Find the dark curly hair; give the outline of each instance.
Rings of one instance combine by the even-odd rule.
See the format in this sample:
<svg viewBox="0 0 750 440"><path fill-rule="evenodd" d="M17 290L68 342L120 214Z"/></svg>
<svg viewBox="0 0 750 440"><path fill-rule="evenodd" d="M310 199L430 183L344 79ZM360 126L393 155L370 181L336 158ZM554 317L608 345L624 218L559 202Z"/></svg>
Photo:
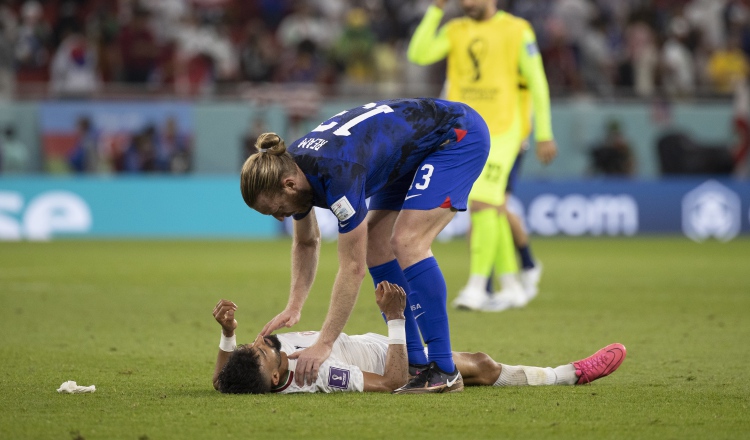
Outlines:
<svg viewBox="0 0 750 440"><path fill-rule="evenodd" d="M239 394L264 394L269 392L272 386L270 382L261 372L258 351L241 345L232 354L220 372L218 378L219 391L222 393Z"/></svg>

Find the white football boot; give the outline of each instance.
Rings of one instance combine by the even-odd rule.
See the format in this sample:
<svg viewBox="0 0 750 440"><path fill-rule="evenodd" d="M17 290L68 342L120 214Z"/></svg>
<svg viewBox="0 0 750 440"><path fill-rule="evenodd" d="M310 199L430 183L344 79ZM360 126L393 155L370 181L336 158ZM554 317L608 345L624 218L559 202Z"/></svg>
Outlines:
<svg viewBox="0 0 750 440"><path fill-rule="evenodd" d="M495 293L484 305L481 310L491 312L497 312L517 308L523 308L529 302L526 293L520 283L516 282L506 286L505 285L501 291Z"/></svg>
<svg viewBox="0 0 750 440"><path fill-rule="evenodd" d="M454 308L466 310L481 310L489 298L487 292L482 289L472 288L467 286L459 292L459 296L453 300L452 305Z"/></svg>
<svg viewBox="0 0 750 440"><path fill-rule="evenodd" d="M522 270L520 274L520 280L527 297L529 301L535 298L538 293L538 286L542 273L543 268L541 263L537 262L534 268Z"/></svg>

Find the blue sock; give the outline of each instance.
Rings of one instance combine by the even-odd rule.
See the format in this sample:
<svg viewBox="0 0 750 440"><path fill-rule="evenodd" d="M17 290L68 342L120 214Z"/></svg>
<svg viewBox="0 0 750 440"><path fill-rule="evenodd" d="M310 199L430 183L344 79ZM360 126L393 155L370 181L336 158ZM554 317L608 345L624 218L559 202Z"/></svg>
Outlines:
<svg viewBox="0 0 750 440"><path fill-rule="evenodd" d="M406 279L402 270L396 259L384 264L370 268L369 271L373 279L375 287L382 281L386 281L401 286L407 294L407 299L406 308L404 312L405 318L405 325L408 359L410 364L427 364L427 358L424 351L424 347L416 321L410 307L409 298L410 291L409 284Z"/></svg>
<svg viewBox="0 0 750 440"><path fill-rule="evenodd" d="M447 291L443 275L434 257L430 257L404 269L403 273L408 281L411 291L409 298L416 321L428 347L429 361L434 361L440 369L447 373L452 373L455 369L450 342L450 333L446 306L447 298Z"/></svg>
<svg viewBox="0 0 750 440"><path fill-rule="evenodd" d="M535 267L535 264L533 260L529 246L524 246L517 249L520 256L523 269L530 269Z"/></svg>

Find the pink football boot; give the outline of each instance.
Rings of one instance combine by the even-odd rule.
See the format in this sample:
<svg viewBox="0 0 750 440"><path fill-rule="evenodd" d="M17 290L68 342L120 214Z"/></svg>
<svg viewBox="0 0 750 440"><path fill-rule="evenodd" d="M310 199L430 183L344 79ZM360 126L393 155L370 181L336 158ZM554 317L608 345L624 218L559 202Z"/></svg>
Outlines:
<svg viewBox="0 0 750 440"><path fill-rule="evenodd" d="M577 385L585 384L609 375L617 369L626 357L626 348L621 344L615 343L602 348L592 355L579 361L573 362L578 378Z"/></svg>

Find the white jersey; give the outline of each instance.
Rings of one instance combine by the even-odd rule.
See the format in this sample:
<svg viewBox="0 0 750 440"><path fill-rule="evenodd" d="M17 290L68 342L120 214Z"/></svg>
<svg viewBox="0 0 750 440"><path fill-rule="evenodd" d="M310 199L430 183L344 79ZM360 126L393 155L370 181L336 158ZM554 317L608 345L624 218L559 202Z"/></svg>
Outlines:
<svg viewBox="0 0 750 440"><path fill-rule="evenodd" d="M342 333L334 343L330 357L320 366L315 383L306 385L302 387L297 386L294 380L294 372L297 360L289 360L289 374L284 383L272 391L278 393L348 392L353 391L362 392L364 388L363 372L369 372L381 375L384 373L386 355L388 347L387 337L373 333L350 336ZM282 347L281 351L291 354L311 346L319 337L319 332L314 331L277 334Z"/></svg>

